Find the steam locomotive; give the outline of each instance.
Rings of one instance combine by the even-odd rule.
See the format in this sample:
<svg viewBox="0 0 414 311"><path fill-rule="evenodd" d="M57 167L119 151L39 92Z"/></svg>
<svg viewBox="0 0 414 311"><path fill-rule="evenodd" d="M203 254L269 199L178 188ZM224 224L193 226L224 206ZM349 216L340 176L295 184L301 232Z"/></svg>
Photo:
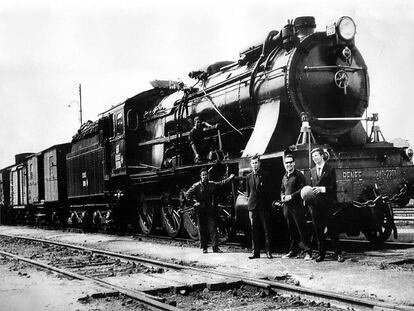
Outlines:
<svg viewBox="0 0 414 311"><path fill-rule="evenodd" d="M0 201L3 221L50 223L91 227L136 225L146 235L162 228L170 237L176 237L184 229L194 239L198 238L197 223L193 208L187 203L182 193L199 178L199 169L209 167L212 179L219 179L230 173L237 173L238 178L218 195L217 204L220 209L220 230L222 238L226 239L237 230L248 231L247 202L244 192L245 178L249 171L249 156L261 154L262 166L274 176L274 201L278 199L281 179L284 173L283 158L286 149L295 153L297 168L303 172L309 181L311 164L310 150L316 147L323 147L326 158L337 171L337 217L341 219L344 232L351 236L363 233L372 242L383 242L393 232L397 236L392 207L406 204L412 195L414 174L413 153L411 148L399 148L384 140L377 122L378 115L366 116L369 98L369 79L366 65L355 43L356 25L350 17L342 17L323 31L316 32L315 17L303 16L290 21L279 31L271 31L261 43L252 45L241 51L238 61L222 61L194 71L188 75L197 82L190 88L180 82L154 80L152 84L153 88L134 96L102 113L97 121L84 123L69 143L54 146L35 154L23 154L16 156L16 163L0 171ZM212 125L203 129L203 141L209 148L205 161L195 162L189 143L189 135L195 115ZM372 128L368 135L368 122Z"/></svg>

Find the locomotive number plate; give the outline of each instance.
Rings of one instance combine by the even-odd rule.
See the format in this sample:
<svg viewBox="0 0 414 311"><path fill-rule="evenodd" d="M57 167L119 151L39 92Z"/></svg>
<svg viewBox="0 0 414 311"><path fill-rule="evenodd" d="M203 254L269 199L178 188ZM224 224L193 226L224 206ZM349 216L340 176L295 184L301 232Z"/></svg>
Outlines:
<svg viewBox="0 0 414 311"><path fill-rule="evenodd" d="M391 180L396 178L397 177L397 173L396 169L379 169L381 170L376 170L375 175L376 179L383 180Z"/></svg>

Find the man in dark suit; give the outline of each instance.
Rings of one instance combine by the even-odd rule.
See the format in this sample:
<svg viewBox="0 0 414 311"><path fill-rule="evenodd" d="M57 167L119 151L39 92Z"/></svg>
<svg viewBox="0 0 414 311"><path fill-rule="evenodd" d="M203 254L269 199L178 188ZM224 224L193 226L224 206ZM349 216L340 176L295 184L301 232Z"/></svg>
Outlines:
<svg viewBox="0 0 414 311"><path fill-rule="evenodd" d="M336 201L336 177L335 170L326 163L323 156L325 152L320 148L316 148L311 151L312 158L315 164L315 165L311 170L311 180L315 197L310 203L309 206L313 224L316 235L319 253L318 257L316 259L317 263L325 259L326 251L326 243L324 233L325 228L327 227L330 234L335 258L340 262L345 261L339 249L339 244L337 228L334 228L332 220L333 206Z"/></svg>
<svg viewBox="0 0 414 311"><path fill-rule="evenodd" d="M299 242L301 242L303 251L305 252L304 260L311 260L312 258L309 233L306 223L306 215L307 209L304 205L300 194L301 190L306 184L305 178L302 173L295 169L295 160L293 154L286 154L284 158L284 164L286 172L282 179L281 186L281 199L283 203L283 213L287 223L290 241L290 245L289 252L281 258L292 258L298 256L299 246Z"/></svg>
<svg viewBox="0 0 414 311"><path fill-rule="evenodd" d="M198 220L198 224L200 245L203 250L203 253L207 253L208 235L209 233L213 246L213 252L218 253L222 253L218 246L217 219L217 210L215 202L215 196L217 188L224 185L232 180L235 174L232 174L227 178L219 182L209 181L208 171L205 167L200 170L200 181L193 184L191 188L185 194L187 199L194 204Z"/></svg>
<svg viewBox="0 0 414 311"><path fill-rule="evenodd" d="M248 258L251 259L260 258L260 227L262 227L264 232L266 254L268 258L273 258L270 249L270 235L269 220L271 204L271 189L270 174L260 168L260 159L258 155L251 157L251 162L252 172L247 175L247 185L248 207L249 215L252 231L253 255Z"/></svg>

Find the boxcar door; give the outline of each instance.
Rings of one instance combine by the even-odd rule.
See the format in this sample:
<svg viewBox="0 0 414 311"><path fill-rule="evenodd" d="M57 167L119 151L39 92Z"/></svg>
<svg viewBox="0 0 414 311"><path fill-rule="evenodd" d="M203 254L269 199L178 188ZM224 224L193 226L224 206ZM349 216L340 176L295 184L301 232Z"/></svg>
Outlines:
<svg viewBox="0 0 414 311"><path fill-rule="evenodd" d="M44 158L44 169L45 191L45 202L55 201L59 200L58 199L58 194L57 171L57 165L56 150L52 150L45 153Z"/></svg>

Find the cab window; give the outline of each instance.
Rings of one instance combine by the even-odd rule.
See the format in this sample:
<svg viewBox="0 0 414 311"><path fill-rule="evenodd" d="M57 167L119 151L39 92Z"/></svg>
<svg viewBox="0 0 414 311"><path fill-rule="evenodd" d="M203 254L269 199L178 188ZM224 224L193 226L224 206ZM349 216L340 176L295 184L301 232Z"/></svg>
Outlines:
<svg viewBox="0 0 414 311"><path fill-rule="evenodd" d="M131 109L129 111L128 109L126 120L127 118L127 126L129 130L134 131L138 129L138 115L136 111Z"/></svg>
<svg viewBox="0 0 414 311"><path fill-rule="evenodd" d="M33 181L32 180L34 179L33 164L34 163L30 163L29 170L29 180Z"/></svg>
<svg viewBox="0 0 414 311"><path fill-rule="evenodd" d="M119 136L123 134L123 129L124 125L123 118L123 114L122 112L118 112L115 116L115 132L116 136Z"/></svg>

